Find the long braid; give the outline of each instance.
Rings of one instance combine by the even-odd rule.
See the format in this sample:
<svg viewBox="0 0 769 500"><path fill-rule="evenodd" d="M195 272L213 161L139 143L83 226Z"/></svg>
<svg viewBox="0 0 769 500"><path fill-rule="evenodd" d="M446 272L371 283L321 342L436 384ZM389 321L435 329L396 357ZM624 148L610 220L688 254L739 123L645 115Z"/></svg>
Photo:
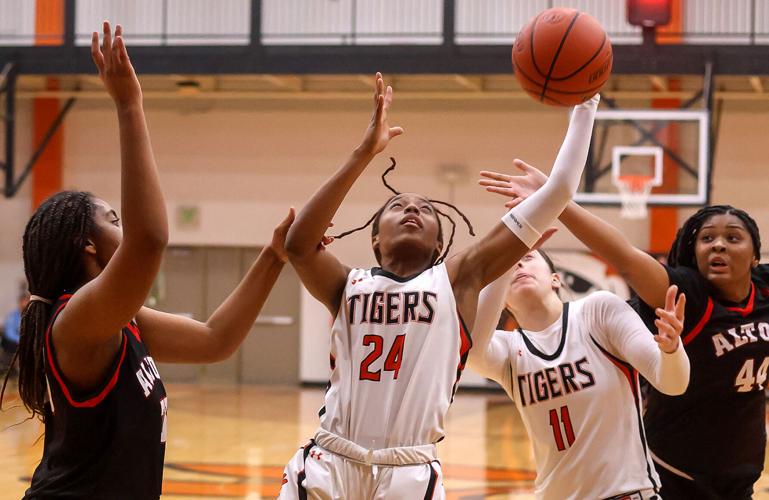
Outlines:
<svg viewBox="0 0 769 500"><path fill-rule="evenodd" d="M461 216L467 226L471 236L475 236L474 230L470 221L456 206L450 203L439 200L432 199L428 199L429 202L435 204L440 204L448 207L452 209ZM396 167L396 160L390 156L391 164L383 173L381 177L383 184L396 195L402 194L395 189L388 183L386 178L387 174L394 170ZM454 229L456 225L450 216L436 209L436 212L450 220ZM455 231L452 230L452 237ZM453 237L449 239L453 242Z"/></svg>
<svg viewBox="0 0 769 500"><path fill-rule="evenodd" d="M673 266L684 266L697 269L695 247L697 235L705 221L716 215L734 215L742 221L751 237L754 250L754 256L760 260L761 243L759 229L754 219L746 212L729 205L712 205L700 209L686 221L677 233L668 255L668 265Z"/></svg>
<svg viewBox="0 0 769 500"><path fill-rule="evenodd" d="M439 200L429 199L428 201L435 204L440 204L448 207L452 209L462 218L466 225L471 236L476 236L474 229L470 221L463 212L454 205L450 203ZM447 214L443 214L447 218L451 219ZM443 212L437 211L441 214Z"/></svg>
<svg viewBox="0 0 769 500"><path fill-rule="evenodd" d="M378 218L387 202L386 201L385 205L372 215L368 221L363 225L353 229L345 231L337 235L333 235L332 238L336 239L340 239L344 237L354 233L362 230L371 225L374 220Z"/></svg>
<svg viewBox="0 0 769 500"><path fill-rule="evenodd" d="M439 233L439 242L443 243L442 225L440 219L441 215L451 223L451 229L448 243L442 254L436 254L434 261L436 265L442 263L447 257L452 246L456 230L456 224L452 217L435 207L436 203L450 208L460 215L467 226L470 235L475 236L474 230L470 221L461 210L454 205L440 200L428 199L427 201L433 204L433 208L438 215ZM372 236L378 234L378 221L387 204L391 201L393 197L402 194L389 184L386 177L389 173L395 169L397 164L394 158L390 157L391 163L389 167L381 174L382 184L394 194L374 213L366 223L358 227L333 236L334 239L339 239L364 229L373 224L372 232Z"/></svg>
<svg viewBox="0 0 769 500"><path fill-rule="evenodd" d="M436 208L435 209L436 213L445 217L450 222L451 226L451 230L448 243L443 253L440 257L435 260L434 264L437 265L444 262L453 243L454 238L456 230L456 224L452 218L443 212ZM471 233L472 235L472 228Z"/></svg>
<svg viewBox="0 0 769 500"><path fill-rule="evenodd" d="M396 161L394 157L390 157L391 165L381 174L381 179L385 187L386 187L392 192L396 195L402 194L395 189L388 183L386 178L387 174L394 170L396 167Z"/></svg>
<svg viewBox="0 0 769 500"><path fill-rule="evenodd" d="M49 198L37 209L27 224L23 238L23 253L25 272L30 293L54 301L66 290L75 288L82 280L84 276L82 253L93 227L93 208L92 195L86 192L64 191ZM19 361L19 373L18 390L25 408L43 421L46 390L44 352L44 336L52 310L50 305L37 300L30 302L22 313L19 346L14 359ZM7 375L0 397L0 406L3 400Z"/></svg>

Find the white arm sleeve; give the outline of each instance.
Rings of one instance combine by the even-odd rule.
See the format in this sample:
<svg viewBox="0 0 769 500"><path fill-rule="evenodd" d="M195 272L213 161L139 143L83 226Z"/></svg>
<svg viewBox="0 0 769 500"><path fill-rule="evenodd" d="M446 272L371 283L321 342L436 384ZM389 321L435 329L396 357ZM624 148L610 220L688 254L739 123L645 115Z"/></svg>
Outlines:
<svg viewBox="0 0 769 500"><path fill-rule="evenodd" d="M669 354L662 351L641 319L631 307L617 296L609 292L596 292L587 299L592 302L592 331L599 343L613 354L628 362L636 369L659 391L668 395L682 395L686 390L689 382L690 368L689 360L683 347L683 343L679 341L677 350Z"/></svg>
<svg viewBox="0 0 769 500"><path fill-rule="evenodd" d="M495 329L501 314L512 273L509 271L483 289L479 295L476 319L471 331L473 346L468 355L468 366L474 371L483 376L501 383L508 357L507 346L503 333L495 333Z"/></svg>
<svg viewBox="0 0 769 500"><path fill-rule="evenodd" d="M475 372L484 377L495 381L505 388L510 384L510 358L507 338L505 337L511 333L503 331L493 331L487 344L484 351L473 348L468 356L468 367Z"/></svg>
<svg viewBox="0 0 769 500"><path fill-rule="evenodd" d="M542 187L503 216L502 221L528 248L532 248L542 234L555 220L565 208L577 190L587 158L594 120L600 98L598 94L584 103L574 107L565 139L559 151L548 180Z"/></svg>

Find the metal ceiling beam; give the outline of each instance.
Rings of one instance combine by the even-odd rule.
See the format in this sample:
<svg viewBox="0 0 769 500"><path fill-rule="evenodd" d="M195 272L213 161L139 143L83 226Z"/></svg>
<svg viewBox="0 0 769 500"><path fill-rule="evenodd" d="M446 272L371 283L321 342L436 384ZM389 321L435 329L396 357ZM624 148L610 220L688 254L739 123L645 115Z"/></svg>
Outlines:
<svg viewBox="0 0 769 500"><path fill-rule="evenodd" d="M372 74L378 70L387 73L414 74L418 73L453 74L503 74L511 72L510 48L506 46L444 45L437 46L156 46L131 46L131 55L139 74ZM702 75L707 62L712 61L719 69L719 75L769 75L769 45L665 45L650 47L631 45L616 45L614 49L613 73L618 74L676 75ZM93 74L94 70L89 47L0 47L0 65L16 61L21 74Z"/></svg>

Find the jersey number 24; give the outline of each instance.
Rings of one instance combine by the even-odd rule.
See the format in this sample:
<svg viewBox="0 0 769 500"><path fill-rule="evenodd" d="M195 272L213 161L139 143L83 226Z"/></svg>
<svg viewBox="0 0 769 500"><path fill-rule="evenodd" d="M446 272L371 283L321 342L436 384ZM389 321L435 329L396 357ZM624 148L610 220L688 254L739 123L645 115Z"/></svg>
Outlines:
<svg viewBox="0 0 769 500"><path fill-rule="evenodd" d="M363 336L363 346L373 346L373 350L361 361L359 379L362 380L381 381L381 368L375 371L371 371L371 366L382 356L384 347L384 337L372 334ZM383 366L384 371L389 371L393 372L393 380L397 379L402 360L405 340L405 334L396 336L389 350Z"/></svg>

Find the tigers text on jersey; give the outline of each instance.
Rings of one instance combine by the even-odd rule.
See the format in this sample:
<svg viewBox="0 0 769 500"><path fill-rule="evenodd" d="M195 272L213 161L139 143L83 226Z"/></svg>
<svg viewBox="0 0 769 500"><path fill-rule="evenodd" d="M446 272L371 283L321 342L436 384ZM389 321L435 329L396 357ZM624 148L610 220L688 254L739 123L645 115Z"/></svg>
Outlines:
<svg viewBox="0 0 769 500"><path fill-rule="evenodd" d="M444 437L444 418L452 400L471 345L470 335L460 318L445 265L441 264L412 277L402 278L377 268L369 269L354 269L349 273L338 313L333 325L331 344L331 376L323 407L320 412L322 428L368 449L375 449L435 443Z"/></svg>
<svg viewBox="0 0 769 500"><path fill-rule="evenodd" d="M53 313L45 338L45 366L50 400L46 405L43 457L35 472L24 499L63 498L85 498L97 500L147 499L160 498L165 446L167 401L164 387L154 362L141 338L138 326L133 321L122 330L122 342L113 365L98 388L87 394L81 394L69 385L58 367L51 331L53 323L71 296L66 294L53 305Z"/></svg>
<svg viewBox="0 0 769 500"><path fill-rule="evenodd" d="M683 266L667 269L670 283L677 285L687 298L685 324L681 337L691 360L691 379L687 391L681 397L669 397L652 390L649 395L645 420L651 451L663 462L689 475L741 477L750 484L759 476L763 468L766 445L765 416L765 392L769 370L769 265L761 264L752 272L750 289L744 303L734 304L717 299L714 289L697 270ZM638 300L635 304L648 324L652 321L653 309Z"/></svg>
<svg viewBox="0 0 769 500"><path fill-rule="evenodd" d="M597 311L601 300L607 298L603 291L571 303L564 304L563 317L541 332L517 331L496 331L493 339L506 347L508 364L499 381L516 403L533 444L537 470L535 490L538 499L597 499L639 491L652 495L659 488L659 481L646 446L642 421L638 373L631 365L610 352L610 334L600 323Z"/></svg>

